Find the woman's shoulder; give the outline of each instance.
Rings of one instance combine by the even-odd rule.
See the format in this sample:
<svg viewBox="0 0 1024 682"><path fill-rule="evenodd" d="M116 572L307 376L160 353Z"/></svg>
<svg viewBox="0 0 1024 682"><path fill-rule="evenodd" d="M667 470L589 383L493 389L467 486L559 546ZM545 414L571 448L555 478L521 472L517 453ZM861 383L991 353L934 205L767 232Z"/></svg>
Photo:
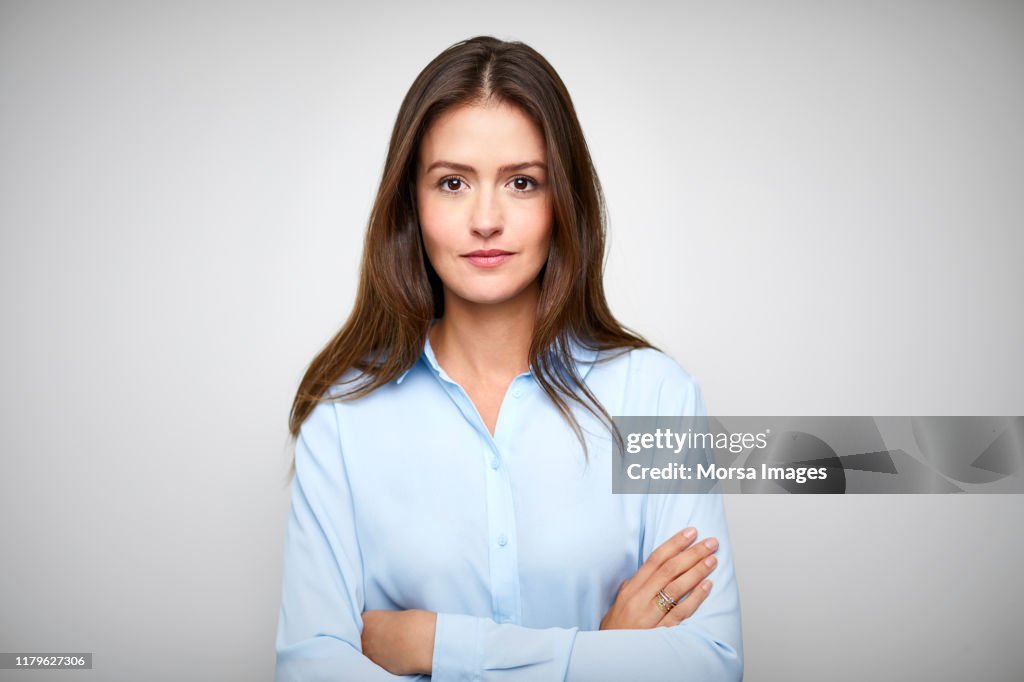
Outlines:
<svg viewBox="0 0 1024 682"><path fill-rule="evenodd" d="M395 383L392 381L381 384L369 392L363 392L359 389L375 384L376 377L372 372L350 367L334 380L324 393L324 397L337 406L356 407L379 400L382 395L390 394L389 385Z"/></svg>
<svg viewBox="0 0 1024 682"><path fill-rule="evenodd" d="M599 352L596 367L606 366L602 372L615 385L625 388L626 392L642 403L652 399L662 406L677 405L689 409L695 409L703 404L699 382L695 376L671 354L654 347L619 349Z"/></svg>
<svg viewBox="0 0 1024 682"><path fill-rule="evenodd" d="M694 375L670 354L655 347L644 347L640 348L619 348L600 351L597 355L595 366L607 365L612 371L629 375L630 379L639 381L668 382L683 384L697 383Z"/></svg>

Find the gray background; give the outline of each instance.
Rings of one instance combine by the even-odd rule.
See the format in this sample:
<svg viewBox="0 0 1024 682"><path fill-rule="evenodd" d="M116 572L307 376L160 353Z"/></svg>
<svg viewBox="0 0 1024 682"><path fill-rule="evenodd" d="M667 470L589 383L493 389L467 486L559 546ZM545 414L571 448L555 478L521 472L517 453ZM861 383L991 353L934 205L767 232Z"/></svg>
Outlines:
<svg viewBox="0 0 1024 682"><path fill-rule="evenodd" d="M606 283L613 311L692 371L717 414L1024 414L1021 234L1024 169L1024 7L1019 3L533 3L325 3L71 2L0 3L0 276L2 428L0 432L0 651L94 651L93 672L0 673L3 679L271 680L288 496L286 414L305 365L342 323L353 300L362 235L400 99L422 66L452 42L481 33L527 41L554 63L573 96L610 204L611 234ZM859 496L839 499L732 496L726 500L742 599L748 680L1010 680L1024 672L1021 520L1024 496Z"/></svg>

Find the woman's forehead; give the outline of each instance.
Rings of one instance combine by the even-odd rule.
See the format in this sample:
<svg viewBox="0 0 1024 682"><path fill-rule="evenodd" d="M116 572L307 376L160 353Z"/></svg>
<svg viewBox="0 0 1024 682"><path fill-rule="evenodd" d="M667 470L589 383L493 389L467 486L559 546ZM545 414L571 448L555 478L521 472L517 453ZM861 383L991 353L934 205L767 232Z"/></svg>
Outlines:
<svg viewBox="0 0 1024 682"><path fill-rule="evenodd" d="M517 106L504 102L493 103L460 105L444 112L430 125L420 144L420 163L424 169L440 160L446 160L480 169L545 159L545 150L543 135L530 116Z"/></svg>

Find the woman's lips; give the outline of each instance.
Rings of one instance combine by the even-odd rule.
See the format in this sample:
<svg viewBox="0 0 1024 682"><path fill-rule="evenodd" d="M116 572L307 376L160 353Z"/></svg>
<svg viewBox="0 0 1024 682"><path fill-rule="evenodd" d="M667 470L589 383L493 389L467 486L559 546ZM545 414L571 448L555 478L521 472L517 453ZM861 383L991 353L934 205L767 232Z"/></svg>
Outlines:
<svg viewBox="0 0 1024 682"><path fill-rule="evenodd" d="M496 249L490 250L480 250L462 255L470 262L477 267L490 268L500 265L512 257L514 253Z"/></svg>

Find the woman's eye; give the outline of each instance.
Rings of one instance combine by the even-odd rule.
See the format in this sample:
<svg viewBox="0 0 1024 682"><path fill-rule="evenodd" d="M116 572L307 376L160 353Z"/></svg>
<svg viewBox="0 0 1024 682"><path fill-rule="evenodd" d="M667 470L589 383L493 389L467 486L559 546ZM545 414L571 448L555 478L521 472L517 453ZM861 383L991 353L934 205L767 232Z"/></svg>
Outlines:
<svg viewBox="0 0 1024 682"><path fill-rule="evenodd" d="M441 184L442 189L452 192L458 192L462 187L462 179L453 176L442 179L440 184Z"/></svg>
<svg viewBox="0 0 1024 682"><path fill-rule="evenodd" d="M529 191L536 186L536 182L530 178L523 176L518 176L512 180L513 188L517 191L524 192Z"/></svg>

